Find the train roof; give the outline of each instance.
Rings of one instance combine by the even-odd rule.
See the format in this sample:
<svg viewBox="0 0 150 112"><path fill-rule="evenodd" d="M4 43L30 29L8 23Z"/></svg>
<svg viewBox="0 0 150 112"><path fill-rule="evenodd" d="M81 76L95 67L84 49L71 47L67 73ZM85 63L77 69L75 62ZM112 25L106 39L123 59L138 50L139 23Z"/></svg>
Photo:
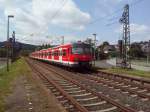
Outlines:
<svg viewBox="0 0 150 112"><path fill-rule="evenodd" d="M53 47L45 49L42 49L38 51L33 52L35 53L40 52L44 52L44 51L53 49L57 49L61 47L68 47L74 44L85 44L89 45L87 43L81 42L76 42L74 43L70 43L62 45L60 45Z"/></svg>

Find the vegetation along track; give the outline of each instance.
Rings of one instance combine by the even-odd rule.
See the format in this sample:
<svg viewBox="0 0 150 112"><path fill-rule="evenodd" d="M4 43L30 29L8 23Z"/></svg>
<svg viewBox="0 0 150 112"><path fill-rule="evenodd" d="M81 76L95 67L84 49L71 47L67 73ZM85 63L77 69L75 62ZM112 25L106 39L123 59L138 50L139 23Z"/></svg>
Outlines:
<svg viewBox="0 0 150 112"><path fill-rule="evenodd" d="M81 84L76 80L72 79L64 74L63 72L57 71L53 69L48 68L44 65L41 64L36 61L30 60L30 62L28 61L34 71L36 71L39 76L43 80L45 85L49 88L51 89L51 90L59 101L61 102L63 106L67 108L67 110L76 112L77 110L80 111L87 112L85 111L103 112L137 112L137 111L127 106L121 104L101 93L99 93L93 90L82 84ZM54 72L52 73L56 75L50 75L50 72Z"/></svg>

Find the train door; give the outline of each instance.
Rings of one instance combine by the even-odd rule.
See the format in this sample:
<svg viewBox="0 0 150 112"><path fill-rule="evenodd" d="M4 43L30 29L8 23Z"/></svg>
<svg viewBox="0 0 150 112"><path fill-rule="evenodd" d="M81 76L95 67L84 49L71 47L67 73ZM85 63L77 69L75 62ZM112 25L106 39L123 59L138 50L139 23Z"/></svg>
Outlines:
<svg viewBox="0 0 150 112"><path fill-rule="evenodd" d="M70 64L70 58L71 54L70 56L71 50L70 46L67 50L67 56L68 60L67 58L68 62L68 67Z"/></svg>
<svg viewBox="0 0 150 112"><path fill-rule="evenodd" d="M51 53L51 60L54 61L54 50L52 48Z"/></svg>
<svg viewBox="0 0 150 112"><path fill-rule="evenodd" d="M59 61L62 65L63 62L62 61L62 48L59 48Z"/></svg>
<svg viewBox="0 0 150 112"><path fill-rule="evenodd" d="M64 48L62 50L62 56L63 64L66 65L67 65L68 62L67 57L67 50L68 49Z"/></svg>

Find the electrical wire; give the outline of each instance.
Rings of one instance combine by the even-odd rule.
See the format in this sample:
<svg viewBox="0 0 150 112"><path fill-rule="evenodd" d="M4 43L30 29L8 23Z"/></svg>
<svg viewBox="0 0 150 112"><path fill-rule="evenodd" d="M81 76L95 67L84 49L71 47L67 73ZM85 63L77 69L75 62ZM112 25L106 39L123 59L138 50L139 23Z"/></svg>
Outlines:
<svg viewBox="0 0 150 112"><path fill-rule="evenodd" d="M58 13L59 15L61 11L67 3L69 1L67 0L63 0L63 4L62 5L55 13L51 18L51 22L57 15L58 17Z"/></svg>
<svg viewBox="0 0 150 112"><path fill-rule="evenodd" d="M103 17L98 18L89 23L88 25L90 25L94 24L99 21L105 19L110 16L117 13L122 11L123 8L122 8L120 9L119 9L115 11L110 14L107 15ZM142 2L143 1L145 0L137 0L135 1L131 3L130 2L130 7L134 6ZM113 19L112 17L111 19Z"/></svg>

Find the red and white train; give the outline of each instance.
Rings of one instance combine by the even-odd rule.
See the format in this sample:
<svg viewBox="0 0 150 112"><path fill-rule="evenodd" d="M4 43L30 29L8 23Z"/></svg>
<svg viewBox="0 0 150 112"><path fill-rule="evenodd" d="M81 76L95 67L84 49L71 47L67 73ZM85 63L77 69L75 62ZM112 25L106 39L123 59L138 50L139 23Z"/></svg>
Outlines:
<svg viewBox="0 0 150 112"><path fill-rule="evenodd" d="M93 59L92 53L92 49L90 45L85 43L79 42L77 43L61 45L56 47L45 49L39 50L41 51L36 51L30 54L30 57L36 59L46 61L53 63L58 64L69 67L89 67L87 68L91 67L92 63L92 57Z"/></svg>

